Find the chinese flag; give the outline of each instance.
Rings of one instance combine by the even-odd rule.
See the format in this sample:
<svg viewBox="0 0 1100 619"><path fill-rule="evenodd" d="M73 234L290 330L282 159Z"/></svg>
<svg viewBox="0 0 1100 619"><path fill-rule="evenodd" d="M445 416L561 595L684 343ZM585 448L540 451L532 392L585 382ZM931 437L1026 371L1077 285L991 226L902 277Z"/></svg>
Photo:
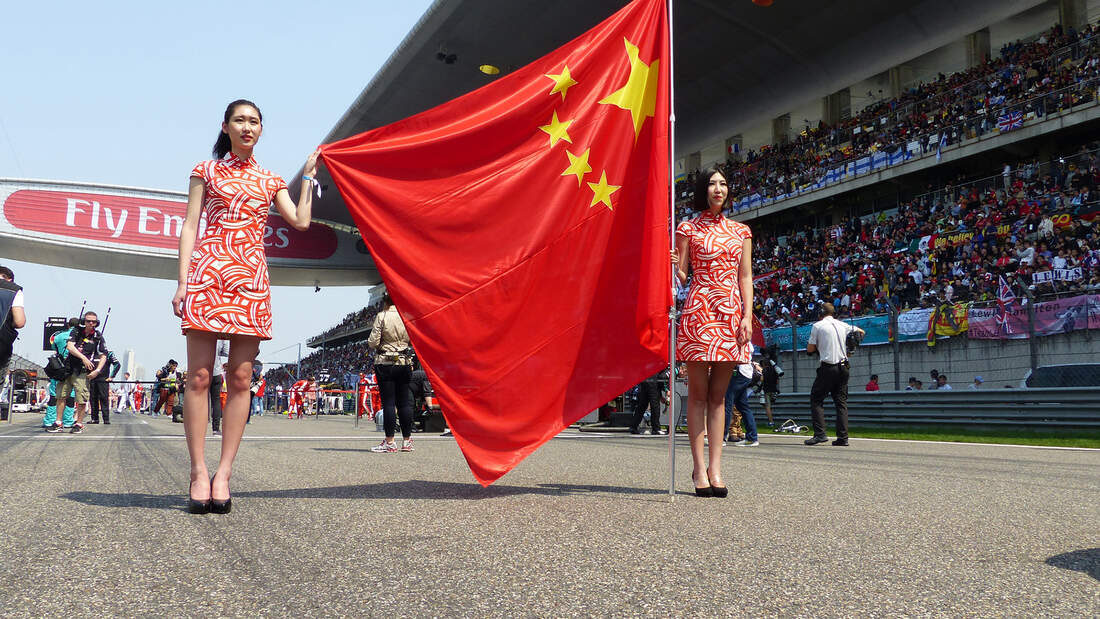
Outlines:
<svg viewBox="0 0 1100 619"><path fill-rule="evenodd" d="M412 117L323 147L322 159L347 204L397 306L458 443L479 483L489 485L562 429L668 365L668 314L672 299L669 254L669 46L665 0L636 0L585 34L539 60L469 94Z"/></svg>

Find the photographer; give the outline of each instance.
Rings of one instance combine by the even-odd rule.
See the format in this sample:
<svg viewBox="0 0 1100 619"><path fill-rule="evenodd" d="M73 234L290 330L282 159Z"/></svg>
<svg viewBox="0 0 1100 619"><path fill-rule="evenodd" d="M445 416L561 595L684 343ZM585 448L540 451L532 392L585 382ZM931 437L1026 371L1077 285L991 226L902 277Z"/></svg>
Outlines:
<svg viewBox="0 0 1100 619"><path fill-rule="evenodd" d="M766 350L762 366L762 382L761 386L762 400L770 427L775 427L772 411L775 398L780 392L778 381L784 374L783 369L779 366L777 358L778 354L777 348L773 345Z"/></svg>
<svg viewBox="0 0 1100 619"><path fill-rule="evenodd" d="M89 396L89 381L100 375L107 360L107 351L104 339L96 329L99 322L97 313L89 311L84 314L82 323L73 328L66 343L67 359L71 374L60 383L56 394L58 403L65 402L71 392L75 395L75 421L72 426L71 433L78 434L84 431L83 416ZM97 358L97 363L91 360Z"/></svg>
<svg viewBox="0 0 1100 619"><path fill-rule="evenodd" d="M26 320L22 288L14 283L14 273L8 268L0 265L0 393L5 389L8 372L8 368L13 351L14 343L18 336L17 330L25 326Z"/></svg>
<svg viewBox="0 0 1100 619"><path fill-rule="evenodd" d="M121 363L117 359L112 351L107 351L106 356L105 367L110 371L102 372L90 381L89 387L90 393L90 409L91 417L90 424L99 424L101 413L103 424L110 425L109 381L116 376L121 367Z"/></svg>
<svg viewBox="0 0 1100 619"><path fill-rule="evenodd" d="M813 324L806 350L808 354L819 353L821 361L810 394L814 436L804 441L806 445L815 445L829 441L825 432L824 409L825 395L831 395L836 409L836 440L832 441L832 446L848 446L848 420L847 401L850 370L847 348L847 340L850 333L864 334L864 330L835 319L835 309L833 304L827 302L822 305L823 318Z"/></svg>
<svg viewBox="0 0 1100 619"><path fill-rule="evenodd" d="M174 407L180 381L180 374L177 370L178 364L174 359L170 359L166 366L157 371L156 376L159 386L160 384L159 397L154 406L149 413L155 417L163 407L166 415L171 415Z"/></svg>

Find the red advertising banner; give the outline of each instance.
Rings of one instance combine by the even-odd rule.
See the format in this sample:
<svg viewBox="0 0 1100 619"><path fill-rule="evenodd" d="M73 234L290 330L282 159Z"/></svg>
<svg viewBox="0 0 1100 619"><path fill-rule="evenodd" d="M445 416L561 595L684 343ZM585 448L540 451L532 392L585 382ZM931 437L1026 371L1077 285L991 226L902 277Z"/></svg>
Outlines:
<svg viewBox="0 0 1100 619"><path fill-rule="evenodd" d="M3 204L3 213L9 224L24 231L61 235L71 238L110 242L141 248L173 249L177 247L186 209L186 202L106 194L22 189L10 194ZM338 240L334 231L326 225L314 223L304 232L295 230L275 213L269 215L264 236L264 247L269 258L324 260L336 253Z"/></svg>

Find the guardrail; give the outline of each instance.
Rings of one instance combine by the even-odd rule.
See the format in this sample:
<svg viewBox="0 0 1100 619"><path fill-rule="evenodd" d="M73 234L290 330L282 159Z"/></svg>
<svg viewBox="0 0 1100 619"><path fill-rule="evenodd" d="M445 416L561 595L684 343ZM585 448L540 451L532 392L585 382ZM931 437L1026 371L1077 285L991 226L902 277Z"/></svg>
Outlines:
<svg viewBox="0 0 1100 619"><path fill-rule="evenodd" d="M1058 427L1100 427L1100 388L1044 388L1040 389L1017 389L851 392L848 399L849 419L853 424L913 424L1008 425ZM778 395L773 406L773 418L810 419L809 392ZM827 423L831 425L836 416L832 400L827 398L825 404ZM753 411L759 420L763 407L754 401Z"/></svg>

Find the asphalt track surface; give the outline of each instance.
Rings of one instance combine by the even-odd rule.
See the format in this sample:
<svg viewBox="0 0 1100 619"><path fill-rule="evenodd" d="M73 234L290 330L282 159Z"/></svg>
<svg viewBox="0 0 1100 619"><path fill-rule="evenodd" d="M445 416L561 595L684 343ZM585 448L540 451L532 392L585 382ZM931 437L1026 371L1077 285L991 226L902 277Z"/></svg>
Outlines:
<svg viewBox="0 0 1100 619"><path fill-rule="evenodd" d="M374 454L367 451L380 439L372 424L354 430L350 417L295 420L265 415L249 426L232 483L235 509L228 515L192 515L184 512L188 470L181 426L165 419L116 415L111 426L89 426L83 435L49 435L39 430L40 417L20 413L13 424L0 423L0 616L297 617L360 616L793 616L1095 616L1100 613L1100 451L853 440L851 448L804 447L797 438L766 438L759 448L726 448L724 468L731 495L726 500L692 496L687 443L678 445L677 497L668 499L666 438L568 433L550 442L489 489L475 484L453 439L416 434L414 453ZM220 446L214 438L207 445L212 468Z"/></svg>

